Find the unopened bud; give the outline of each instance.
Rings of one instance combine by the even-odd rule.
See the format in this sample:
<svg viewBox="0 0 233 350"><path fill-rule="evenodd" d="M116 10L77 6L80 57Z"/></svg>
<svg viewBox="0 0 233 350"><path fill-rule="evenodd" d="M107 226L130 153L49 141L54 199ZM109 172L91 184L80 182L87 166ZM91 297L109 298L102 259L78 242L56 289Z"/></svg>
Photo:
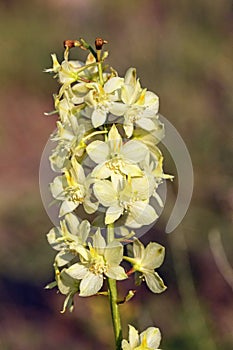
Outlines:
<svg viewBox="0 0 233 350"><path fill-rule="evenodd" d="M95 42L96 50L101 50L103 45L108 43L108 41L104 40L101 38L96 38Z"/></svg>
<svg viewBox="0 0 233 350"><path fill-rule="evenodd" d="M66 47L71 48L75 46L74 40L65 40L64 43L64 47L66 48L68 48Z"/></svg>

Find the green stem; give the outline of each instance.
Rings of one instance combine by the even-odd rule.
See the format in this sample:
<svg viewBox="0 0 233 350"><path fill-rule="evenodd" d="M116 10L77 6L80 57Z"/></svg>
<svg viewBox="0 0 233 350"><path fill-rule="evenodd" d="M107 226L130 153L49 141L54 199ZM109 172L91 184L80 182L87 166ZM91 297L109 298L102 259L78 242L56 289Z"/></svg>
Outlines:
<svg viewBox="0 0 233 350"><path fill-rule="evenodd" d="M99 62L97 63L98 67L99 77L101 86L105 85L104 84L103 75L102 65L102 62Z"/></svg>
<svg viewBox="0 0 233 350"><path fill-rule="evenodd" d="M120 315L118 303L117 287L115 279L107 278L108 285L108 289L109 301L111 310L112 322L114 331L115 339L116 350L121 350L122 335L122 331ZM107 237L108 243L114 240L114 228L113 223L112 225L108 225L107 232Z"/></svg>

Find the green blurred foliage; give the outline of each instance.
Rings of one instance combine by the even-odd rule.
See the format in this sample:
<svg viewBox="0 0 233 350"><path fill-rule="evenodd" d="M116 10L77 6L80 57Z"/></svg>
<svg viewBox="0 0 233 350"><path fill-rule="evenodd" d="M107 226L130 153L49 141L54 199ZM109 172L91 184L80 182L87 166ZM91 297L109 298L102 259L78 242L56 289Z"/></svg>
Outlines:
<svg viewBox="0 0 233 350"><path fill-rule="evenodd" d="M108 40L109 62L122 75L130 65L136 67L142 84L160 96L161 112L178 130L186 143L194 165L195 186L191 206L181 226L169 237L162 233L171 204L167 203L165 213L150 233L144 237L144 241L156 240L166 246L167 256L161 271L169 290L161 296L154 296L145 288L140 289L132 301L122 306L123 322L126 331L128 323L133 323L142 330L152 324L159 326L163 332L164 339L162 345L164 349L211 349L231 350L233 341L233 314L232 291L218 270L209 247L208 234L214 227L221 232L224 248L232 266L232 216L233 202L232 165L232 113L233 109L231 95L233 82L231 33L232 27L232 3L228 0L180 0L176 1L168 0L123 1L91 0L1 1L0 3L0 39L1 45L0 68L0 137L1 177L0 228L1 234L0 257L1 266L0 279L1 312L0 325L0 348L4 350L51 349L110 349L112 340L112 332L105 299L94 298L86 299L77 298L76 308L73 315L59 315L62 299L53 292L43 291L43 286L52 279L52 269L53 253L46 243L45 234L52 225L46 215L41 203L38 185L38 172L40 156L46 141L55 124L55 117L43 118L43 112L52 109L52 93L57 92L57 82L42 71L51 66L50 53L56 52L62 60L63 40L83 37L92 43L97 35ZM168 156L165 167L168 172L175 172L175 166ZM71 57L83 59L84 53L74 49ZM176 181L169 188L171 201L177 185ZM121 290L122 294L133 283L129 281Z"/></svg>

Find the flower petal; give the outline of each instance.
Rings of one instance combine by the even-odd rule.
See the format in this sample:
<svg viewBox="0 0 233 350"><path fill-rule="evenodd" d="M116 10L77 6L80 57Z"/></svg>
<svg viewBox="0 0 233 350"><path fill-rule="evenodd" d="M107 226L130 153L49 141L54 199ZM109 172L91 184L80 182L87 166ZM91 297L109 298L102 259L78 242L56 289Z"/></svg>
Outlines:
<svg viewBox="0 0 233 350"><path fill-rule="evenodd" d="M80 225L79 228L79 235L82 243L84 244L86 241L88 237L90 230L90 224L88 220L83 220Z"/></svg>
<svg viewBox="0 0 233 350"><path fill-rule="evenodd" d="M75 263L67 269L66 268L66 273L70 276L75 279L83 279L87 273L88 271L88 269L86 267L79 263Z"/></svg>
<svg viewBox="0 0 233 350"><path fill-rule="evenodd" d="M139 344L139 337L138 332L133 326L129 325L129 341L131 348L137 347Z"/></svg>
<svg viewBox="0 0 233 350"><path fill-rule="evenodd" d="M142 176L143 174L142 170L135 164L131 164L128 162L124 162L121 167L121 170L124 174L129 175L132 177L137 176Z"/></svg>
<svg viewBox="0 0 233 350"><path fill-rule="evenodd" d="M137 120L136 123L139 126L143 129L148 130L146 131L151 131L157 128L156 127L156 126L154 122L149 118L141 118Z"/></svg>
<svg viewBox="0 0 233 350"><path fill-rule="evenodd" d="M132 350L132 348L129 344L124 338L122 341L121 347L122 345L122 350Z"/></svg>
<svg viewBox="0 0 233 350"><path fill-rule="evenodd" d="M95 109L92 114L92 123L94 127L95 128L96 128L104 124L106 120L106 115L107 117L106 111L104 111L100 109Z"/></svg>
<svg viewBox="0 0 233 350"><path fill-rule="evenodd" d="M121 154L122 154L125 158L137 163L145 159L147 153L149 152L147 147L144 144L139 141L133 140L126 142L122 148Z"/></svg>
<svg viewBox="0 0 233 350"><path fill-rule="evenodd" d="M103 163L102 163L98 165L93 169L92 173L92 177L94 177L100 179L105 179L111 176L111 172L112 173L110 169L106 166L106 162L105 162Z"/></svg>
<svg viewBox="0 0 233 350"><path fill-rule="evenodd" d="M62 202L59 213L59 217L61 217L73 211L75 210L73 209L76 209L79 204L80 203L75 203L71 201L67 200L66 200Z"/></svg>
<svg viewBox="0 0 233 350"><path fill-rule="evenodd" d="M94 185L93 187L94 193L96 197L102 205L107 206L113 206L117 204L118 202L118 195L116 191L114 189L111 182L107 180L103 180L101 181L97 181Z"/></svg>
<svg viewBox="0 0 233 350"><path fill-rule="evenodd" d="M150 242L145 249L144 261L142 261L142 265L147 269L152 269L152 270L159 267L163 263L165 254L165 248L161 245L155 242Z"/></svg>
<svg viewBox="0 0 233 350"><path fill-rule="evenodd" d="M104 274L110 278L117 280L123 280L128 278L127 274L125 272L124 268L120 266L113 266L115 267L111 266L113 267L109 267L106 273Z"/></svg>
<svg viewBox="0 0 233 350"><path fill-rule="evenodd" d="M106 243L104 238L101 234L100 229L97 229L97 230L93 237L93 247L97 249L97 250L101 250L101 251L106 247Z"/></svg>
<svg viewBox="0 0 233 350"><path fill-rule="evenodd" d="M90 272L88 272L84 278L82 280L80 284L80 296L85 297L89 296L94 295L100 290L103 284L103 276L101 275L96 275Z"/></svg>
<svg viewBox="0 0 233 350"><path fill-rule="evenodd" d="M108 264L113 265L119 265L122 260L123 256L123 247L121 243L117 241L111 241L107 246L104 253L105 260L106 260Z"/></svg>
<svg viewBox="0 0 233 350"><path fill-rule="evenodd" d="M98 208L99 203L97 202L91 202L86 196L84 203L83 201L83 206L86 213L89 214L93 214Z"/></svg>
<svg viewBox="0 0 233 350"><path fill-rule="evenodd" d="M136 77L137 77L136 73L136 69L132 67L131 67L126 71L124 80L126 84L131 84L129 85L135 86L136 84L136 80L137 82Z"/></svg>
<svg viewBox="0 0 233 350"><path fill-rule="evenodd" d="M107 160L107 158L109 153L109 149L108 145L105 142L97 140L92 142L86 148L87 153L92 160L97 164L102 163Z"/></svg>
<svg viewBox="0 0 233 350"><path fill-rule="evenodd" d="M127 110L127 108L128 108L126 104L119 102L112 102L109 107L109 109L110 113L111 113L116 116L120 116L124 115Z"/></svg>
<svg viewBox="0 0 233 350"><path fill-rule="evenodd" d="M105 92L110 93L111 93L116 90L121 88L122 85L124 81L124 79L119 77L114 77L110 78L104 85L104 88Z"/></svg>
<svg viewBox="0 0 233 350"><path fill-rule="evenodd" d="M143 273L143 275L145 278L146 283L149 289L154 293L160 293L166 290L166 286L165 286L163 281L158 274L159 273L153 272L147 271L149 272Z"/></svg>
<svg viewBox="0 0 233 350"><path fill-rule="evenodd" d="M136 238L135 239L133 243L133 248L134 258L139 259L137 260L142 260L144 256L145 249L143 244Z"/></svg>
<svg viewBox="0 0 233 350"><path fill-rule="evenodd" d="M79 226L79 221L76 215L72 213L68 213L65 217L65 220L70 232L72 233L70 234L77 235L77 231Z"/></svg>
<svg viewBox="0 0 233 350"><path fill-rule="evenodd" d="M60 251L56 256L55 260L57 264L58 267L63 266L65 265L73 259L74 259L74 255L72 253L64 251Z"/></svg>
<svg viewBox="0 0 233 350"><path fill-rule="evenodd" d="M105 219L105 224L107 225L115 222L123 213L123 208L117 205L113 206L111 206L107 209Z"/></svg>
<svg viewBox="0 0 233 350"><path fill-rule="evenodd" d="M132 136L134 128L133 122L128 121L130 122L125 122L123 126L124 130L128 139L129 138Z"/></svg>
<svg viewBox="0 0 233 350"><path fill-rule="evenodd" d="M72 167L71 169L74 177L78 183L82 184L85 180L85 174L81 164L77 161L75 157L72 157L71 162Z"/></svg>
<svg viewBox="0 0 233 350"><path fill-rule="evenodd" d="M64 200L64 191L62 183L62 176L57 176L50 185L50 189L53 196L55 198L59 200Z"/></svg>
<svg viewBox="0 0 233 350"><path fill-rule="evenodd" d="M161 338L161 334L159 329L154 327L150 327L148 328L140 334L140 338L142 343L143 338L146 338L147 346L148 348L153 349L158 349L159 344L160 346Z"/></svg>
<svg viewBox="0 0 233 350"><path fill-rule="evenodd" d="M146 203L142 201L139 201L135 202L132 208L130 213L135 221L139 224L144 225L148 225L154 222L158 217L158 216L153 207Z"/></svg>
<svg viewBox="0 0 233 350"><path fill-rule="evenodd" d="M145 105L148 106L153 106L153 108L156 114L158 112L159 106L159 97L154 93L150 91L146 91L145 98Z"/></svg>

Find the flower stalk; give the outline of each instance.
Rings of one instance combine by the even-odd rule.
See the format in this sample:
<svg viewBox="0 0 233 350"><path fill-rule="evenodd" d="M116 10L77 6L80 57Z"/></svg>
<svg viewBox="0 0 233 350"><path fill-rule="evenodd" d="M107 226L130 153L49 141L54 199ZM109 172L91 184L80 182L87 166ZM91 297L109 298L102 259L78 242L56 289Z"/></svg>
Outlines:
<svg viewBox="0 0 233 350"><path fill-rule="evenodd" d="M122 331L120 314L119 310L118 299L117 289L116 280L109 278L107 280L108 284L109 298L111 313L113 328L114 329L115 341L116 350L120 350L121 349L122 337Z"/></svg>
<svg viewBox="0 0 233 350"><path fill-rule="evenodd" d="M107 277L108 293L109 301L110 305L112 321L115 339L116 350L120 350L121 348L122 336L122 332L121 321L118 302L118 294L117 289L116 280ZM114 239L114 224L109 224L107 227L107 237L108 243L112 242Z"/></svg>

